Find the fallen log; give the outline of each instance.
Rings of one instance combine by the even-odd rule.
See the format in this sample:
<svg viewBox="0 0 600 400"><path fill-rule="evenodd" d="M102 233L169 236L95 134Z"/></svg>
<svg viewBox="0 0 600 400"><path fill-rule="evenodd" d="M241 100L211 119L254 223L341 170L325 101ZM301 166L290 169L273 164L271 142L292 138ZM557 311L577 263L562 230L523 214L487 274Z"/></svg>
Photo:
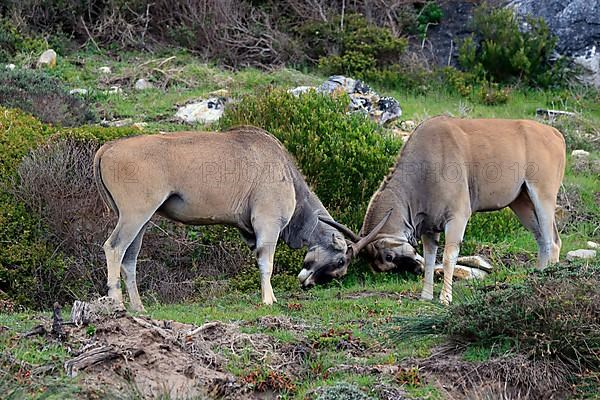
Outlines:
<svg viewBox="0 0 600 400"><path fill-rule="evenodd" d="M121 355L121 352L117 350L112 346L102 346L90 350L72 359L65 362L64 367L68 376L73 377L77 376L78 372L92 366L117 358Z"/></svg>

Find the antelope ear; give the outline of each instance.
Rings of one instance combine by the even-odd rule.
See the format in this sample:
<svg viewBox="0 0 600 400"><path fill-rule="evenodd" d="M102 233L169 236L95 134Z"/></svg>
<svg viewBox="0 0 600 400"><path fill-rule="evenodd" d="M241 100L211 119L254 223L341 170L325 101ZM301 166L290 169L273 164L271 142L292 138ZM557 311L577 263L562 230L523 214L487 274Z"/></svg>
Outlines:
<svg viewBox="0 0 600 400"><path fill-rule="evenodd" d="M348 244L347 244L345 239L337 236L334 232L332 235L332 246L337 250L344 250L347 248Z"/></svg>

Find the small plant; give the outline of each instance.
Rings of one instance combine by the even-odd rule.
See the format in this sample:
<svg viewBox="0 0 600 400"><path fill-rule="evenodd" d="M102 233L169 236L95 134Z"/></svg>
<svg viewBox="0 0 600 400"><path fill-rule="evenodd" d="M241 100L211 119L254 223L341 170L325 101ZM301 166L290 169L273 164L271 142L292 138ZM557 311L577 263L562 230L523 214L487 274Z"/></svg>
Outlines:
<svg viewBox="0 0 600 400"><path fill-rule="evenodd" d="M478 99L481 103L490 106L506 104L509 99L510 93L510 89L506 87L501 88L498 84L494 83L486 83L479 88L477 93Z"/></svg>
<svg viewBox="0 0 600 400"><path fill-rule="evenodd" d="M266 370L258 369L251 372L243 378L244 382L249 385L255 390L261 392L274 391L280 393L294 393L296 390L296 386L288 375L271 369Z"/></svg>
<svg viewBox="0 0 600 400"><path fill-rule="evenodd" d="M95 121L95 116L82 100L69 94L60 81L41 72L28 70L10 70L2 68L0 72L0 105L11 108L18 108L35 116L43 122L66 126L76 126Z"/></svg>
<svg viewBox="0 0 600 400"><path fill-rule="evenodd" d="M301 30L302 37L306 40L309 57L318 60L319 69L326 74L343 74L363 79L368 74L394 64L407 45L406 39L394 36L390 30L369 23L362 15L356 14L345 15L343 29L341 27L341 17L337 17L328 22L321 22L305 24Z"/></svg>
<svg viewBox="0 0 600 400"><path fill-rule="evenodd" d="M434 1L428 1L422 8L419 12L417 18L417 29L419 33L422 37L426 36L429 25L435 25L442 21L443 15L443 11L439 5Z"/></svg>
<svg viewBox="0 0 600 400"><path fill-rule="evenodd" d="M316 400L375 400L366 394L358 387L352 384L344 382L340 382L330 386L319 388L317 392Z"/></svg>
<svg viewBox="0 0 600 400"><path fill-rule="evenodd" d="M412 387L420 386L424 383L420 375L419 368L417 367L412 367L410 368L399 368L398 372L394 376L395 380L399 383L405 385L414 386Z"/></svg>
<svg viewBox="0 0 600 400"><path fill-rule="evenodd" d="M96 326L92 324L91 324L86 327L86 335L92 337L96 334Z"/></svg>
<svg viewBox="0 0 600 400"><path fill-rule="evenodd" d="M566 70L566 66L564 60L552 61L552 54L555 48L557 40L550 32L545 22L540 18L526 18L526 28L521 29L521 23L511 8L500 8L492 9L484 3L474 11L474 26L475 34L464 41L459 48L459 64L468 71L482 79L498 82L509 82L518 80L544 87L555 85L561 82Z"/></svg>

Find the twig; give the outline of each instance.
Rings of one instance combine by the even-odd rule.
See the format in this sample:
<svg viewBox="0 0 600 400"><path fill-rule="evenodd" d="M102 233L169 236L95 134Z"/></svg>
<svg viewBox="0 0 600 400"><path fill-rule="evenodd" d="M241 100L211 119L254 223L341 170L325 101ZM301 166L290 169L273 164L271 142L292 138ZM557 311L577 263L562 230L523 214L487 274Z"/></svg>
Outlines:
<svg viewBox="0 0 600 400"><path fill-rule="evenodd" d="M83 16L80 16L80 19L87 34L89 38L95 47L98 52L102 52L101 51L98 45L92 36L89 30L88 29L86 24L83 18Z"/></svg>

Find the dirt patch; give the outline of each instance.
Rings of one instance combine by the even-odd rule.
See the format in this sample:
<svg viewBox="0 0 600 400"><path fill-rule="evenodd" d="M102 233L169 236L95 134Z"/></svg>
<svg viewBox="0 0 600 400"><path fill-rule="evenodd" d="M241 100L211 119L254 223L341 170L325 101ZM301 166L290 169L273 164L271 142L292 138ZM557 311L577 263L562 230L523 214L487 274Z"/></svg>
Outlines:
<svg viewBox="0 0 600 400"><path fill-rule="evenodd" d="M227 365L232 358L242 357L273 376L287 379L301 373L301 365L312 349L300 344L283 343L266 334L242 332L238 323L209 322L199 327L172 321L163 321L127 315L120 311L109 315L95 315L91 323L77 326L73 323L65 323L62 345L73 357L64 363L65 372L71 376L80 376L84 397L95 398L131 393L134 397L147 398L166 397L174 399L187 398L255 399L264 397L254 391L258 389L246 379L233 375L225 370ZM33 334L46 336L50 342L57 340L50 327L52 321L45 321ZM264 318L260 321L266 325L286 327L292 326L290 321L272 321Z"/></svg>

